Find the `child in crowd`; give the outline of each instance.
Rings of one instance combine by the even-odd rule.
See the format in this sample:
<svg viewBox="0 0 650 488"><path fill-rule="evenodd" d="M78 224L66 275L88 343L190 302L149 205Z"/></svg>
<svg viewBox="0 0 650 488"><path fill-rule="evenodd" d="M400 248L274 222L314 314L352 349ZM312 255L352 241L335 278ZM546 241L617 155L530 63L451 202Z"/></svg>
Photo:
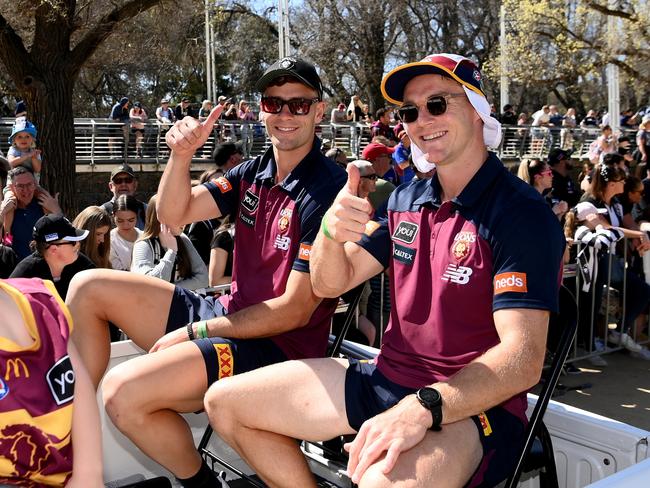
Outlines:
<svg viewBox="0 0 650 488"><path fill-rule="evenodd" d="M18 117L15 122L10 135L8 141L11 146L7 154L7 160L12 168L22 166L28 169L34 173L37 183L39 182L42 165L41 156L41 151L36 148L36 142L37 130L35 126L24 117ZM4 223L4 228L6 232L5 241L7 244L11 244L11 230L14 214L13 210L5 212ZM10 200L16 198L9 185L12 181L8 180L3 192L3 200Z"/></svg>
<svg viewBox="0 0 650 488"><path fill-rule="evenodd" d="M0 307L3 311L3 319L0 323L0 362L6 365L6 372L0 379L0 485L41 486L103 488L100 421L95 395L87 373L69 337L73 327L71 315L51 282L35 278L0 280Z"/></svg>

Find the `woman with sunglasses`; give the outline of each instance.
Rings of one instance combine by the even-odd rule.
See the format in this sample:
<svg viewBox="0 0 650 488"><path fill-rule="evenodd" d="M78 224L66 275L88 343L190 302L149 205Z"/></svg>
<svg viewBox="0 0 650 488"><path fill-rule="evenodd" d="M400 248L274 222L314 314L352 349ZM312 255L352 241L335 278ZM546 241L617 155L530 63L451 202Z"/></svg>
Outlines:
<svg viewBox="0 0 650 488"><path fill-rule="evenodd" d="M618 231L630 241L633 247L641 255L650 250L647 234L639 230L635 223L631 228L625 225L629 221L620 202L619 197L624 191L626 178L624 171L616 166L608 154L602 163L595 166L590 190L576 208L577 220L591 229L613 229ZM605 253L599 258L598 269L594 291L596 295L594 303L600 305L603 285L609 281L613 287L622 292L625 280L625 315L619 330L610 332L609 337L601 339L623 347L632 352L644 354L644 348L635 342L630 334L636 319L650 303L650 286L629 266L624 266L623 249L619 244L614 252L610 271L609 254Z"/></svg>
<svg viewBox="0 0 650 488"><path fill-rule="evenodd" d="M33 253L22 260L13 271L10 278L38 278L53 281L59 295L65 300L68 288L73 276L81 271L96 268L95 264L86 256L80 252L80 243L88 237L89 231L76 228L61 214L52 214L40 218L34 226L33 235L33 240L30 244Z"/></svg>
<svg viewBox="0 0 650 488"><path fill-rule="evenodd" d="M568 206L567 202L554 198L551 191L553 180L553 173L551 167L546 163L537 159L528 160L524 159L519 166L517 176L531 185L544 197L556 216L561 220L568 210Z"/></svg>

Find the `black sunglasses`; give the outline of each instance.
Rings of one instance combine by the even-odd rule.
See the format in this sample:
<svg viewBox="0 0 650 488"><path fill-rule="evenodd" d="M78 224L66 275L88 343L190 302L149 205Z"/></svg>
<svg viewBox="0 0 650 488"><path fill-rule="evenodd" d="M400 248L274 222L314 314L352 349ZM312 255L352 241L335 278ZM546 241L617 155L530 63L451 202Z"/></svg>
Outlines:
<svg viewBox="0 0 650 488"><path fill-rule="evenodd" d="M432 96L427 99L426 104L427 111L433 116L438 116L443 114L446 112L447 108L448 99L458 97L466 97L465 93L452 93L454 94L436 95ZM397 111L402 121L406 123L412 123L416 121L419 115L419 110L417 106L411 104L401 106Z"/></svg>
<svg viewBox="0 0 650 488"><path fill-rule="evenodd" d="M369 175L361 176L361 178L370 179L368 180L376 181L378 179L378 175L376 174L373 174Z"/></svg>
<svg viewBox="0 0 650 488"><path fill-rule="evenodd" d="M271 114L276 114L280 113L286 104L290 112L293 115L305 115L309 114L311 105L321 100L318 98L296 98L288 100L285 100L278 97L262 97L260 105L262 111Z"/></svg>

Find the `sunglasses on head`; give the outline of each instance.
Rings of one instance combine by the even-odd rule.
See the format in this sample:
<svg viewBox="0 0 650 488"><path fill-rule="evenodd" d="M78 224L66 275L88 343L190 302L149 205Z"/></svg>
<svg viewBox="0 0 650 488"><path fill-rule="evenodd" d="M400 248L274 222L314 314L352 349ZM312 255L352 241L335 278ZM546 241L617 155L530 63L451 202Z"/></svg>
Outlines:
<svg viewBox="0 0 650 488"><path fill-rule="evenodd" d="M465 97L465 93L452 93L454 94L435 95L428 98L425 105L428 112L433 116L438 116L444 114L447 109L448 99L458 97ZM419 115L419 108L412 104L404 104L397 111L402 121L406 123L412 123L416 121Z"/></svg>
<svg viewBox="0 0 650 488"><path fill-rule="evenodd" d="M309 114L312 104L320 101L320 98L296 98L287 100L277 97L269 97L263 96L260 105L262 111L271 114L279 114L286 104L290 112L293 115L305 115Z"/></svg>

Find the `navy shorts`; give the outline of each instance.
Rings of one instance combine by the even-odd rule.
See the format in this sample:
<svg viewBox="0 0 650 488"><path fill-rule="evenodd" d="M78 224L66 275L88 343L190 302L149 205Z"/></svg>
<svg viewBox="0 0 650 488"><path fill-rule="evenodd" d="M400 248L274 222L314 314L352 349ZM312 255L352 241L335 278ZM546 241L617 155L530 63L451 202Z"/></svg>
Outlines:
<svg viewBox="0 0 650 488"><path fill-rule="evenodd" d="M483 458L472 477L465 486L470 488L495 486L510 475L514 468L524 442L525 425L521 419L502 408L497 406L479 415L471 417L477 428L483 451ZM394 406L404 397L415 392L416 389L401 386L387 379L376 367L374 363L350 359L345 381L345 394L346 414L350 426L357 431L365 421Z"/></svg>
<svg viewBox="0 0 650 488"><path fill-rule="evenodd" d="M202 339L197 339L193 342L198 346L204 359L208 381L208 386L221 378L238 374L287 360L287 358L280 348L271 340L266 338L256 339L232 339L217 337ZM173 295L167 322L167 332L170 332L188 323L227 315L227 311L215 297L203 297L191 291L176 286Z"/></svg>

